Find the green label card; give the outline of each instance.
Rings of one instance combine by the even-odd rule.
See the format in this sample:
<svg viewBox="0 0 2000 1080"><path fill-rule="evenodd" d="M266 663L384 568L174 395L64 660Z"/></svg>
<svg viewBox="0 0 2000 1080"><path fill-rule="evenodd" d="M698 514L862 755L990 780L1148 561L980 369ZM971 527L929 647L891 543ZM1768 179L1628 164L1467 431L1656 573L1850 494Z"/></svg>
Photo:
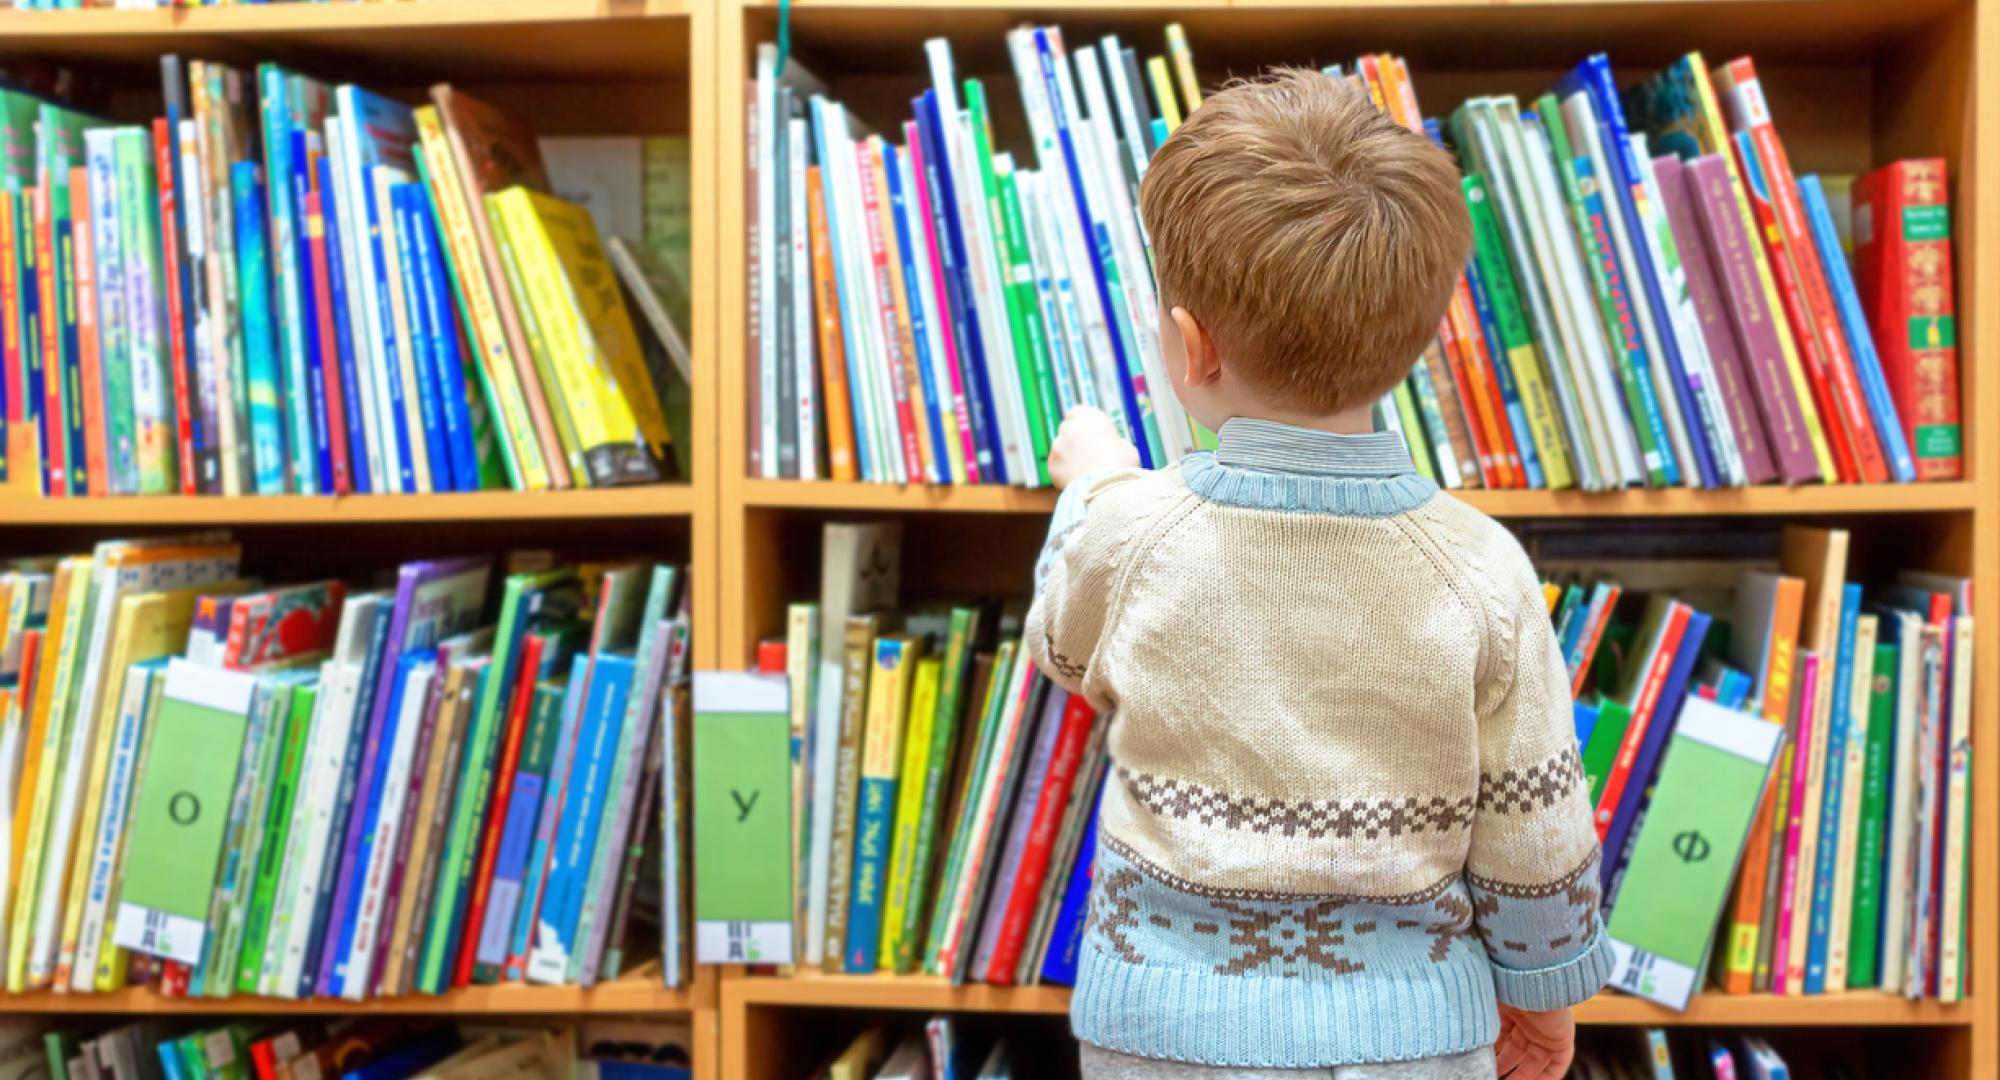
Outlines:
<svg viewBox="0 0 2000 1080"><path fill-rule="evenodd" d="M1783 734L1783 727L1691 695L1683 704L1607 927L1616 958L1613 986L1681 1010L1698 986L1708 947Z"/></svg>
<svg viewBox="0 0 2000 1080"><path fill-rule="evenodd" d="M693 782L693 820L695 855L696 962L787 964L794 958L790 840L790 749L789 688L785 676L735 673L696 673L694 677Z"/></svg>

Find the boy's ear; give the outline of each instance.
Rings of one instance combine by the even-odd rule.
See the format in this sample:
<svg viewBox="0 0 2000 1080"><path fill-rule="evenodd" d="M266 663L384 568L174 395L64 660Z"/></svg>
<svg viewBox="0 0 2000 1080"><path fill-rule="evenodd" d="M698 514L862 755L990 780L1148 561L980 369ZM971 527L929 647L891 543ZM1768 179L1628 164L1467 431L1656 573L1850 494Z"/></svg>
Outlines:
<svg viewBox="0 0 2000 1080"><path fill-rule="evenodd" d="M1184 382L1189 388L1216 382L1221 376L1221 358L1210 335L1194 316L1183 307L1176 306L1171 309L1171 315L1181 337L1185 359Z"/></svg>

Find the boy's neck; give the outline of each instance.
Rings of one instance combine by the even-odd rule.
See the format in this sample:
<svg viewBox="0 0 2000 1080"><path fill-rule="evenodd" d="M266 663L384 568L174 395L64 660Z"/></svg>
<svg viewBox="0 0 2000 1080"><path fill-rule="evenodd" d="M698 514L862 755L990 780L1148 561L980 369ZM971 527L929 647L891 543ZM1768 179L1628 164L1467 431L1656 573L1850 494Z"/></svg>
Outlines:
<svg viewBox="0 0 2000 1080"><path fill-rule="evenodd" d="M1346 435L1360 435L1372 433L1375 429L1373 403L1351 407L1331 414L1310 414L1278 409L1261 408L1252 413L1248 412L1237 414L1245 419L1259 419L1295 427Z"/></svg>

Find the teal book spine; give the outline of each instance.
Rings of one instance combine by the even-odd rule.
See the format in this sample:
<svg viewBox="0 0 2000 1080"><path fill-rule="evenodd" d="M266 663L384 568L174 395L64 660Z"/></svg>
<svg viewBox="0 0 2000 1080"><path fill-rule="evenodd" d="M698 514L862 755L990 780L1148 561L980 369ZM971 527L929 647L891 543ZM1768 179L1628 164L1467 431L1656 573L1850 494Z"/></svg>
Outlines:
<svg viewBox="0 0 2000 1080"><path fill-rule="evenodd" d="M1838 845L1844 783L1847 740L1851 738L1855 719L1850 708L1856 626L1861 602L1862 586L1850 583L1843 590L1837 637L1833 700L1828 711L1829 723L1820 820L1816 823L1820 856L1815 863L1809 923L1805 989L1808 994L1825 993L1827 958L1831 930Z"/></svg>
<svg viewBox="0 0 2000 1080"><path fill-rule="evenodd" d="M237 265L242 312L252 462L257 495L285 494L287 450L283 412L283 376L274 335L269 255L266 237L265 199L259 167L252 161L236 162L231 177L237 232Z"/></svg>

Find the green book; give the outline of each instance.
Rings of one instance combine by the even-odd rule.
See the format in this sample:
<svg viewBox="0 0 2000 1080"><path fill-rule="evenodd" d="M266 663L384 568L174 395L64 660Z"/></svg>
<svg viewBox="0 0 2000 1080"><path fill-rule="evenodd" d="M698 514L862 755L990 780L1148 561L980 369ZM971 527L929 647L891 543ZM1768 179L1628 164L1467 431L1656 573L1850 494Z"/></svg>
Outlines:
<svg viewBox="0 0 2000 1080"><path fill-rule="evenodd" d="M70 1080L69 1061L79 1054L78 1036L74 1030L57 1030L45 1033L43 1039L49 1067L48 1076L53 1080Z"/></svg>
<svg viewBox="0 0 2000 1080"><path fill-rule="evenodd" d="M127 835L122 889L113 940L120 947L193 965L202 959L225 827L256 685L254 675L204 667L176 658L169 665L146 773L141 779Z"/></svg>
<svg viewBox="0 0 2000 1080"><path fill-rule="evenodd" d="M1057 354L1052 342L1057 329L1044 326L1029 244L1026 221L1020 198L1014 163L1009 155L1002 154L997 175L1009 262L1007 288L1014 305L1020 309L1031 352L1023 361L1023 396L1033 394L1037 397L1045 434L1051 444L1063 416L1053 372Z"/></svg>
<svg viewBox="0 0 2000 1080"><path fill-rule="evenodd" d="M991 758L997 729L1006 710L1006 690L1019 647L1018 642L1008 641L1000 645L992 667L986 699L983 705L972 767L968 772L960 799L961 807L969 804L971 793L981 789L985 775L992 766ZM963 870L973 824L970 813L960 812L953 834L952 842L939 878L939 887L931 905L930 925L924 953L924 969L927 974L940 974L944 932L951 919L951 899Z"/></svg>
<svg viewBox="0 0 2000 1080"><path fill-rule="evenodd" d="M1865 742L1864 784L1856 851L1847 987L1873 989L1878 986L1881 943L1879 929L1886 861L1887 809L1896 720L1899 649L1895 642L1876 645Z"/></svg>
<svg viewBox="0 0 2000 1080"><path fill-rule="evenodd" d="M781 676L704 672L694 675L693 761L694 903L696 963L791 963L794 955L790 843L789 714L787 681Z"/></svg>
<svg viewBox="0 0 2000 1080"><path fill-rule="evenodd" d="M520 644L531 623L566 623L575 615L577 601L573 590L559 588L577 581L573 567L511 574L504 583L491 664L482 682L465 738L454 801L439 864L431 912L416 985L423 988L439 988L462 891L469 888L481 823L485 820L503 704L508 701L519 659Z"/></svg>
<svg viewBox="0 0 2000 1080"><path fill-rule="evenodd" d="M1615 699L1605 698L1598 705L1598 717L1582 755L1583 765L1591 806L1596 806L1631 721L1632 713L1628 705Z"/></svg>
<svg viewBox="0 0 2000 1080"><path fill-rule="evenodd" d="M881 970L893 970L898 955L903 952L903 936L916 868L916 832L922 813L923 783L928 771L942 663L938 656L918 659L911 689L895 789L895 803L888 841L889 849L876 964Z"/></svg>
<svg viewBox="0 0 2000 1080"><path fill-rule="evenodd" d="M1391 394L1406 445L1414 464L1421 475L1435 483L1441 482L1431 463L1427 437L1408 380L1397 383Z"/></svg>
<svg viewBox="0 0 2000 1080"><path fill-rule="evenodd" d="M1022 282L1017 281L1013 237L1009 235L1003 197L990 140L990 120L981 81L970 78L963 84L982 194L989 213L998 261L1002 264L1001 287L1011 331L1012 351L1019 373L1022 405L1041 484L1049 483L1046 462L1051 440L1035 373L1046 354L1036 350L1038 341L1031 337L1023 307Z"/></svg>
<svg viewBox="0 0 2000 1080"><path fill-rule="evenodd" d="M921 778L911 863L913 870L907 901L901 910L901 925L896 931L896 948L883 965L901 975L915 971L923 951L925 918L936 859L937 838L944 809L946 791L956 755L957 731L963 714L970 664L980 625L978 608L953 608L942 664L924 771ZM906 792L912 780L905 776Z"/></svg>
<svg viewBox="0 0 2000 1080"><path fill-rule="evenodd" d="M207 962L197 974L203 996L227 997L236 985L269 804L284 747L294 685L308 676L304 671L260 676L231 810L231 821L225 833L224 857L214 904L216 933L212 934Z"/></svg>
<svg viewBox="0 0 2000 1080"><path fill-rule="evenodd" d="M272 918L272 907L292 824L294 801L296 797L317 694L317 682L307 682L291 689L287 705L289 713L279 745L277 768L264 819L263 832L257 851L255 877L248 906L236 983L239 993L256 993Z"/></svg>
<svg viewBox="0 0 2000 1080"><path fill-rule="evenodd" d="M1692 695L1686 699L1665 752L1653 793L1606 928L1615 955L1612 986L1682 1011L1700 984L1709 947L1783 735L1779 726Z"/></svg>

